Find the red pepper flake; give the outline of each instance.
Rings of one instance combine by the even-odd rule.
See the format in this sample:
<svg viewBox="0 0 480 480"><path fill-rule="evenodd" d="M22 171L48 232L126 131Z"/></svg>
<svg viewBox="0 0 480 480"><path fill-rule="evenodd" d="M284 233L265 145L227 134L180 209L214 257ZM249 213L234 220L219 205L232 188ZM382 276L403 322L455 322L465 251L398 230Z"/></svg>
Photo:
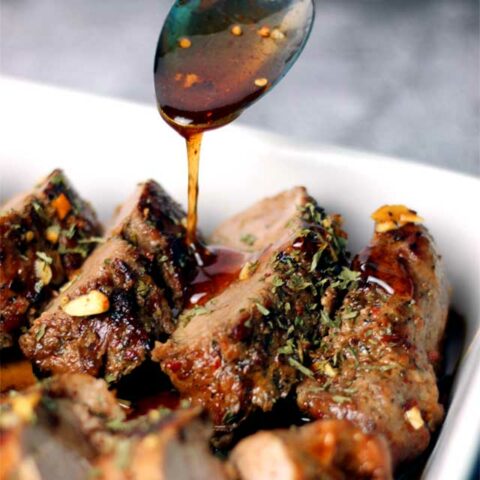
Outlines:
<svg viewBox="0 0 480 480"><path fill-rule="evenodd" d="M55 209L58 216L60 220L63 220L68 214L71 210L72 206L69 200L63 192L59 196L52 201L52 205Z"/></svg>

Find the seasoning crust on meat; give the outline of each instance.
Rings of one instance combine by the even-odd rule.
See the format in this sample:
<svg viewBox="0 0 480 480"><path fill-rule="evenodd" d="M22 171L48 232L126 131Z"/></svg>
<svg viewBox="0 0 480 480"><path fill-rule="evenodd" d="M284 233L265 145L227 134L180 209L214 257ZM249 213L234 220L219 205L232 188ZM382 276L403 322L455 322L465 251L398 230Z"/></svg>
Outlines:
<svg viewBox="0 0 480 480"><path fill-rule="evenodd" d="M329 418L350 419L366 432L378 432L385 435L389 443L395 463L413 458L426 449L432 432L437 428L443 417L443 408L439 402L435 371L440 359L441 346L448 310L449 292L441 260L436 251L431 237L421 224L408 223L402 226L384 230L379 224L370 246L353 261L353 268L358 274L359 280L347 294L340 309L331 320L330 330L318 349L312 356L315 378L305 380L297 389L297 398L300 409L312 418Z"/></svg>
<svg viewBox="0 0 480 480"><path fill-rule="evenodd" d="M29 193L15 198L0 208L0 349L12 346L20 332L20 328L27 325L30 319L34 318L50 299L55 291L75 274L94 247L96 239L102 232L94 212L88 203L81 199L61 170L55 170Z"/></svg>
<svg viewBox="0 0 480 480"><path fill-rule="evenodd" d="M183 397L206 408L212 417L218 431L229 431L256 409L270 411L278 399L285 398L304 373L312 374L304 364L308 350L314 347L320 339L323 305L329 302L328 290L346 263L344 235L336 218L327 215L302 188L296 188L270 199L269 205L282 219L264 227L265 236L276 237L277 241L258 254L255 261L246 264L248 274L242 275L225 290L202 306L186 310L181 317L179 326L166 343L157 343L153 355ZM258 209L254 206L244 213L244 226ZM264 214L266 219L272 218L272 212L267 210ZM259 222L255 213L253 222Z"/></svg>
<svg viewBox="0 0 480 480"><path fill-rule="evenodd" d="M203 240L193 246L186 241L185 213L160 185L151 180L141 184L118 211L104 237L92 209L72 189L61 171L56 170L31 192L7 203L0 216L0 349L19 344L29 373L24 386L36 381L32 373L49 377L19 392L0 394L0 480L24 479L193 480L236 480L393 479L393 469L425 452L444 415L437 387L450 293L442 261L421 216L402 205L384 205L373 214L375 232L370 244L351 261L340 215L328 215L301 186L260 201L221 224L211 235L209 247Z"/></svg>
<svg viewBox="0 0 480 480"><path fill-rule="evenodd" d="M140 185L130 200L124 205L103 242L87 261L75 279L63 288L61 293L42 315L33 321L32 325L19 341L24 354L44 373L57 373L75 372L101 376L112 382L128 374L147 359L154 340L167 337L175 328L178 314L185 301L186 277L193 257L185 243L185 230L181 221L184 215L176 203L153 180Z"/></svg>

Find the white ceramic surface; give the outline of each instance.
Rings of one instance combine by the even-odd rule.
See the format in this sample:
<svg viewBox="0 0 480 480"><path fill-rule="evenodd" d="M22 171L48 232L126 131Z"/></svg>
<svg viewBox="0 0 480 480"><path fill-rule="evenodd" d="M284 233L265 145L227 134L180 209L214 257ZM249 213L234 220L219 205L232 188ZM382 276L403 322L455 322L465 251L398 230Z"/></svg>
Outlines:
<svg viewBox="0 0 480 480"><path fill-rule="evenodd" d="M294 144L258 131L231 126L207 135L204 144L201 173L200 224L208 232L216 223L260 198L298 184L306 185L312 194L326 209L344 214L353 253L367 243L372 230L371 212L383 203L403 203L417 210L424 218L444 256L453 290L453 305L467 320L467 334L461 367L455 382L454 396L438 442L423 476L429 480L466 479L479 446L480 432L480 313L479 309L480 279L480 233L478 209L480 202L480 182L475 178L388 158L330 148L314 149L307 146ZM38 179L55 167L63 168L84 197L90 199L99 212L102 220L107 221L113 210L133 189L136 182L153 176L180 202L186 199L186 163L183 141L162 122L154 107L147 107L14 80L0 77L0 202L17 192L28 189Z"/></svg>

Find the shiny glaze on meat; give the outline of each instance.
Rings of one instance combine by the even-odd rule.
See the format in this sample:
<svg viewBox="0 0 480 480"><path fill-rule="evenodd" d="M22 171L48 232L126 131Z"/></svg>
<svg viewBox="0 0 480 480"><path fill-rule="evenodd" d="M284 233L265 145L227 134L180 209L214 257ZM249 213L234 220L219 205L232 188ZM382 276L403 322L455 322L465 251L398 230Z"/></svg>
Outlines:
<svg viewBox="0 0 480 480"><path fill-rule="evenodd" d="M19 333L19 329L27 324L52 297L55 291L75 274L95 245L95 239L101 232L101 228L90 205L79 197L61 170L55 170L29 193L13 199L1 208L0 223L0 348L12 346ZM41 283L36 267L45 258L47 262L45 268L50 270L51 274L47 276L48 283Z"/></svg>
<svg viewBox="0 0 480 480"><path fill-rule="evenodd" d="M443 417L443 409L438 400L438 391L434 367L439 363L441 342L447 317L449 294L441 260L426 229L419 225L409 224L401 228L384 233L376 233L370 247L356 258L353 268L362 275L358 285L350 290L335 317L335 323L317 351L312 357L316 378L305 380L297 389L298 404L302 411L312 418L329 418L350 419L366 432L379 432L385 435L389 443L395 463L415 457L427 448L432 430L437 428Z"/></svg>

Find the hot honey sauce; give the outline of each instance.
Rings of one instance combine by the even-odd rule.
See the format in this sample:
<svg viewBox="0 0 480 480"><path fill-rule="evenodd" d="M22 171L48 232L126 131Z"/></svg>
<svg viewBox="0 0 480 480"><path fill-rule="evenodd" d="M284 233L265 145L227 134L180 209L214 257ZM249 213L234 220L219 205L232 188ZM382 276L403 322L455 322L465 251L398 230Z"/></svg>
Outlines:
<svg viewBox="0 0 480 480"><path fill-rule="evenodd" d="M188 168L188 194L187 243L197 252L197 271L193 272L189 295L191 305L202 304L228 286L238 275L245 261L244 254L226 248L202 246L197 239L197 216L200 151L204 132L223 126L233 121L249 106L263 95L283 77L299 56L306 42L313 22L314 8L311 0L250 1L202 0L198 2L177 1L168 16L159 39L154 63L154 80L158 107L162 118L184 138L187 146Z"/></svg>

